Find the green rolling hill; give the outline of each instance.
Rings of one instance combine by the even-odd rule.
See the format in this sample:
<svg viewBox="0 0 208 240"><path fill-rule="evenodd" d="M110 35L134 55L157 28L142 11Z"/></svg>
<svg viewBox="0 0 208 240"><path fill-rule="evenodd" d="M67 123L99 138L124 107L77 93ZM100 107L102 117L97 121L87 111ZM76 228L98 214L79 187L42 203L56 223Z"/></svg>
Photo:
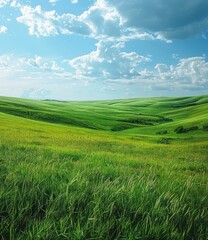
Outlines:
<svg viewBox="0 0 208 240"><path fill-rule="evenodd" d="M208 100L208 96L201 96L199 97L169 98L135 99L106 101L84 102L69 102L47 101L36 101L21 99L8 98L4 97L0 98L0 111L4 113L30 119L47 122L81 127L100 130L119 131L127 130L133 128L132 132L137 128L153 126L157 129L159 125L175 126L181 123L190 125L191 124L197 124L201 125L207 122Z"/></svg>
<svg viewBox="0 0 208 240"><path fill-rule="evenodd" d="M0 239L70 239L74 240L111 239L127 239L131 240L142 239L193 240L197 239L202 240L207 239L208 233L208 102L208 96L196 96L198 97L130 99L122 100L79 102L39 101L5 97L0 97Z"/></svg>

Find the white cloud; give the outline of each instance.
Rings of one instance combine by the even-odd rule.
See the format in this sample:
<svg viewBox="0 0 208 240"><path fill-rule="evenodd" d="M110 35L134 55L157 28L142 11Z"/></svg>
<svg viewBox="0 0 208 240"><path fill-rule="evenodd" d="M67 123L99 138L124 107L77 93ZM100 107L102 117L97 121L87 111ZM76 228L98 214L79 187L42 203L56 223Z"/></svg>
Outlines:
<svg viewBox="0 0 208 240"><path fill-rule="evenodd" d="M9 29L5 26L0 26L0 35L2 33L6 33L8 30Z"/></svg>
<svg viewBox="0 0 208 240"><path fill-rule="evenodd" d="M16 0L12 0L10 4L10 6L16 8L20 8L24 6L19 2Z"/></svg>
<svg viewBox="0 0 208 240"><path fill-rule="evenodd" d="M23 23L28 26L30 35L42 36L57 35L57 30L55 24L54 26L54 22L56 19L56 15L55 11L42 11L41 6L40 7L39 5L34 8L33 8L29 6L21 6L20 11L21 9L22 16L18 17L17 20L18 22Z"/></svg>
<svg viewBox="0 0 208 240"><path fill-rule="evenodd" d="M121 27L124 23L126 21L122 17L118 12L116 8L110 6L103 0L99 0L88 10L83 13L80 17L83 21L85 21L91 28L93 37L100 36L107 36L120 37L121 33Z"/></svg>
<svg viewBox="0 0 208 240"><path fill-rule="evenodd" d="M23 6L15 0L13 0L11 6L20 8L22 16L18 17L17 21L28 26L30 35L45 36L61 34L77 34L94 38L100 40L115 40L124 41L132 39L140 39L144 40L148 39L153 40L157 39L169 42L174 39L186 38L198 35L206 35L208 31L208 0L200 0L190 1L182 4L179 0L174 1L160 0L155 1L149 0L127 0L97 0L90 8L79 15L75 15L68 13L59 15L54 11L43 11L39 5L34 8L30 6ZM8 0L0 0L0 8L10 1ZM58 0L48 0L54 5ZM72 3L77 3L79 0L71 0Z"/></svg>
<svg viewBox="0 0 208 240"><path fill-rule="evenodd" d="M166 92L171 93L171 91L202 91L206 91L208 88L208 63L204 57L191 57L189 58L179 59L178 65L157 64L154 69L150 69L148 70L144 68L140 71L138 73L134 78L118 79L114 80L110 79L107 81L111 83L113 82L115 83L126 84L141 84L146 88L153 89L157 91L161 90L165 90Z"/></svg>
<svg viewBox="0 0 208 240"><path fill-rule="evenodd" d="M55 60L47 59L37 55L33 58L26 58L18 57L12 54L8 55L1 55L0 58L0 75L4 75L13 76L14 80L17 80L17 75L21 75L20 79L21 78L33 78L34 76L34 80L35 80L37 76L44 79L46 77L52 79L56 77L54 76L58 75L58 73L60 78L62 73L63 75L65 72L64 68L59 66L59 65Z"/></svg>
<svg viewBox="0 0 208 240"><path fill-rule="evenodd" d="M28 26L30 35L45 36L61 34L76 34L91 37L97 39L114 40L114 39L123 41L131 39L150 39L152 40L158 37L143 31L139 31L133 27L125 27L126 19L122 17L115 7L111 6L103 0L98 0L95 4L91 6L88 10L77 16L69 13L65 14L59 15L54 11L43 11L40 5L33 8L30 6L19 6L22 16L18 17L17 21L24 24Z"/></svg>
<svg viewBox="0 0 208 240"><path fill-rule="evenodd" d="M72 14L64 14L60 16L57 16L56 20L54 23L61 34L77 34L86 36L90 36L92 34L92 30L88 24L79 17L76 16Z"/></svg>
<svg viewBox="0 0 208 240"><path fill-rule="evenodd" d="M158 64L154 67L157 69L160 79L164 80L165 82L164 81L165 84L169 82L171 82L179 84L188 84L199 85L203 86L208 84L208 62L206 62L205 57L190 57L192 58L180 59L179 63L175 66L171 65L172 66L169 66L165 64Z"/></svg>
<svg viewBox="0 0 208 240"><path fill-rule="evenodd" d="M23 63L25 63L30 66L34 68L38 68L42 70L51 71L61 71L64 69L60 67L59 67L55 61L47 61L40 56L37 55L33 58L20 58L19 61Z"/></svg>
<svg viewBox="0 0 208 240"><path fill-rule="evenodd" d="M76 75L95 78L104 79L123 79L121 78L129 79L134 78L139 75L139 70L138 68L140 64L151 61L151 59L147 57L141 56L134 52L125 52L121 49L125 47L123 42L110 42L100 41L96 44L97 48L96 50L86 55L78 57L69 61L68 60L69 65L73 67L76 71Z"/></svg>
<svg viewBox="0 0 208 240"><path fill-rule="evenodd" d="M107 5L95 4L90 9L79 16L77 16L70 14L64 14L57 17L56 25L62 34L77 34L94 38L95 39L108 41L117 40L123 41L133 39L140 39L144 40L148 39L152 40L156 38L152 35L145 32L139 32L132 28L127 28L123 25L125 21L118 13L115 8L112 8Z"/></svg>
<svg viewBox="0 0 208 240"><path fill-rule="evenodd" d="M56 61L52 59L47 59L37 55L32 58L20 58L14 55L4 55L0 56L0 89L4 89L5 85L9 88L9 86L16 87L24 87L31 88L30 84L35 86L38 82L38 88L44 88L45 84L48 86L53 85L54 82L67 81L86 82L96 80L96 82L109 82L114 84L114 86L121 84L141 84L146 88L151 86L154 89L162 89L170 91L174 89L193 90L206 90L208 87L208 63L206 60L205 56L180 59L177 65L157 64L154 69L146 69L146 62L150 61L151 59L147 57L141 56L134 52L127 52L123 51L124 43L118 42L117 43L100 41L97 45L97 49L89 54L67 61L70 66L65 63Z"/></svg>
<svg viewBox="0 0 208 240"><path fill-rule="evenodd" d="M59 0L49 0L49 4L50 3L53 5L51 6L55 6L58 1Z"/></svg>
<svg viewBox="0 0 208 240"><path fill-rule="evenodd" d="M0 8L3 7L11 1L9 0L0 0Z"/></svg>
<svg viewBox="0 0 208 240"><path fill-rule="evenodd" d="M39 5L34 8L33 8L29 6L21 6L20 9L22 14L23 15L19 17L18 16L17 21L24 24L28 26L30 35L43 36L47 36L60 34L71 34L75 33L77 34L89 36L91 34L91 30L89 26L82 20L81 20L79 16L78 17L72 14L68 14L58 15L54 10L52 11L43 11L40 5Z"/></svg>
<svg viewBox="0 0 208 240"><path fill-rule="evenodd" d="M129 1L121 0L97 0L89 9L79 16L76 16L89 25L91 30L91 35L95 38L111 38L150 39L171 40L177 38L188 38L188 37L205 33L208 29L208 0L200 0L190 1L181 5L181 0L174 1L160 0L153 2L150 0L127 0Z"/></svg>
<svg viewBox="0 0 208 240"><path fill-rule="evenodd" d="M86 77L92 79L104 80L130 84L140 83L146 85L152 86L153 88L174 89L179 89L183 87L191 89L203 89L204 87L208 87L208 63L205 58L205 56L199 57L193 57L181 59L178 58L178 65L157 64L154 69L147 69L145 64L151 60L151 58L139 55L135 52L128 52L122 51L125 45L124 42L111 42L99 41L96 50L86 55L81 56L68 61L69 65L75 69L75 75L79 78Z"/></svg>
<svg viewBox="0 0 208 240"><path fill-rule="evenodd" d="M58 62L53 59L47 59L37 55L30 58L24 58L13 55L4 55L0 56L0 95L8 95L35 98L78 99L97 99L105 97L108 98L113 98L116 91L117 97L124 97L127 90L136 92L132 96L137 97L141 91L146 91L145 96L150 91L154 91L155 96L159 92L165 90L165 94L177 93L186 91L193 91L199 94L206 93L208 86L208 63L205 57L195 57L180 59L176 65L158 64L152 69L146 69L145 63L151 59L141 56L134 52L124 52L124 43L118 42L106 42L100 41L97 45L97 49L89 54L68 61L72 69L67 64L62 61Z"/></svg>
<svg viewBox="0 0 208 240"><path fill-rule="evenodd" d="M2 55L0 58L0 95L7 95L19 97L24 95L26 98L26 95L31 98L47 98L47 92L42 89L52 91L55 95L58 91L61 97L60 91L71 85L73 81L72 78L72 74L66 69L60 67L61 63L57 63L57 61L50 59L46 59L42 57L38 56L31 58L25 58L19 57L15 55ZM44 95L46 97L40 97ZM28 91L32 89L32 91Z"/></svg>

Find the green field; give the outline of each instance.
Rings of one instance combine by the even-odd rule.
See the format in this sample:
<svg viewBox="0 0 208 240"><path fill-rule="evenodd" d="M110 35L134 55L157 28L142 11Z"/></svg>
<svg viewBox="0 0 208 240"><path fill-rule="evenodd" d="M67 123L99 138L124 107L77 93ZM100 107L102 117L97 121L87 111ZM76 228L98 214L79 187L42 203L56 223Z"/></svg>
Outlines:
<svg viewBox="0 0 208 240"><path fill-rule="evenodd" d="M107 239L146 240L184 240L182 239L204 240L208 239L208 96L196 97L131 99L106 101L78 102L36 101L14 98L0 97L0 239L23 239L41 239L103 240Z"/></svg>

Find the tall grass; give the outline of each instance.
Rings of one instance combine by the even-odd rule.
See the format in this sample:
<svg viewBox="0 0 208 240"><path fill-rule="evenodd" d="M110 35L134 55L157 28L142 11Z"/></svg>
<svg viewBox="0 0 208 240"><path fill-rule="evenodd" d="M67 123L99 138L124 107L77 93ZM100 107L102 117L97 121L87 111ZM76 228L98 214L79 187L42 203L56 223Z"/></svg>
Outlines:
<svg viewBox="0 0 208 240"><path fill-rule="evenodd" d="M168 136L173 139L169 145L158 143L161 136L155 134L154 126L147 126L146 134L136 134L129 132L119 132L98 131L34 121L1 113L0 119L0 239L70 239L74 240L99 239L124 239L133 240L140 239L203 240L208 239L208 159L207 136L205 131L199 130L195 133L187 133L179 136L172 131Z"/></svg>

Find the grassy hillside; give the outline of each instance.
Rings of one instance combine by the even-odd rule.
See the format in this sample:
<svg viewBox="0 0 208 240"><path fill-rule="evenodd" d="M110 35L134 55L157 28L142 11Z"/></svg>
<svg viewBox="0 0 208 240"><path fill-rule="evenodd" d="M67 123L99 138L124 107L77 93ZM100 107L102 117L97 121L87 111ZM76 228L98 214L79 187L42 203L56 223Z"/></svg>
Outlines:
<svg viewBox="0 0 208 240"><path fill-rule="evenodd" d="M116 131L149 125L156 125L173 121L174 120L183 120L188 118L192 122L192 118L200 116L201 119L195 119L194 122L202 123L206 121L206 113L208 100L208 96L201 96L199 97L169 98L135 99L107 101L83 102L67 102L45 101L34 101L21 99L7 98L0 98L0 111L6 113L13 115L36 120L70 125L95 129L109 130Z"/></svg>
<svg viewBox="0 0 208 240"><path fill-rule="evenodd" d="M1 97L0 102L0 239L132 239L179 239L208 239L208 132L204 126L208 124L208 95L198 97L170 98L135 99L87 102L72 102L38 101ZM182 125L188 131L183 133L177 133L173 130Z"/></svg>

